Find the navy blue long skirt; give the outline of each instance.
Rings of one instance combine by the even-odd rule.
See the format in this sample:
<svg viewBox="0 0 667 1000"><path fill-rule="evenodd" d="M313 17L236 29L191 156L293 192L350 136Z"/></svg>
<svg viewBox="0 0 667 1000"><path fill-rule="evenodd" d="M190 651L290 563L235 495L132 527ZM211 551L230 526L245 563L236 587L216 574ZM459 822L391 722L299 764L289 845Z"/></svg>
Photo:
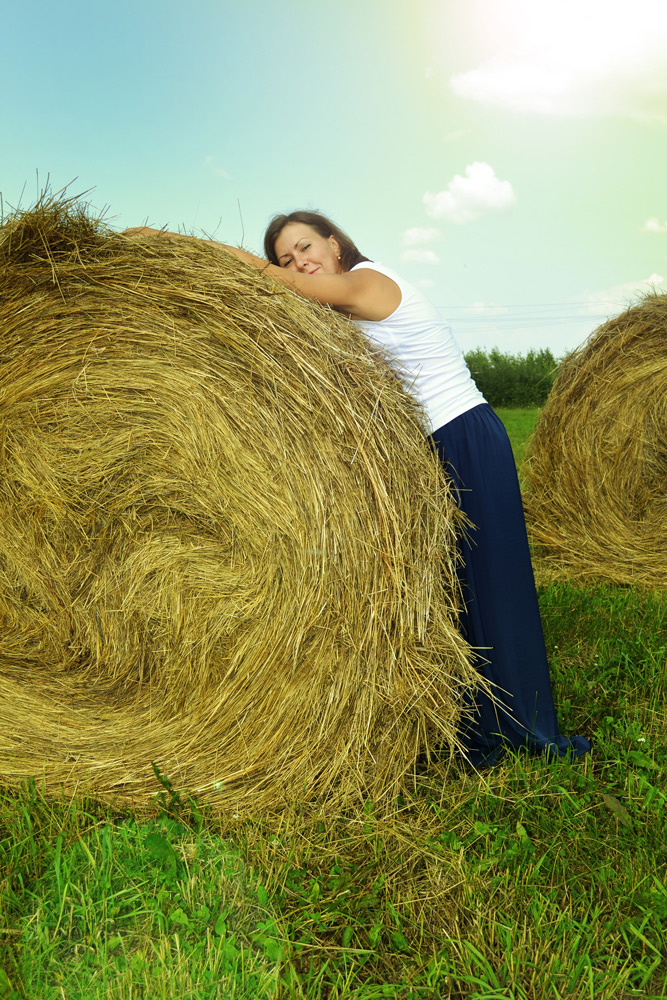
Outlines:
<svg viewBox="0 0 667 1000"><path fill-rule="evenodd" d="M588 741L580 736L564 737L559 732L528 544L520 491L511 446L503 424L488 404L480 404L437 430L431 435L440 458L454 482L457 502L473 525L460 540L464 565L461 569L462 592L465 605L461 618L463 633L478 655L477 668L496 686L495 691L508 711L497 706L484 694L478 695L475 716L460 735L471 764L494 763L505 748L525 748L532 753L581 755L591 749Z"/></svg>

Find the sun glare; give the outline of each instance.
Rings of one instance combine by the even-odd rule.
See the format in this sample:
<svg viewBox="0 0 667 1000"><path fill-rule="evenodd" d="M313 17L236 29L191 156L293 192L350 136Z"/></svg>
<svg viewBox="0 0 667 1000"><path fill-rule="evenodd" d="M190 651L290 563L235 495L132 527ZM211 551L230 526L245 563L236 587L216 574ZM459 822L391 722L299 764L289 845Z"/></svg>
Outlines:
<svg viewBox="0 0 667 1000"><path fill-rule="evenodd" d="M450 87L460 96L521 111L570 114L621 113L663 117L665 101L665 68L667 49L667 4L662 0L635 0L631 5L625 0L559 0L558 4L537 3L533 0L472 0L468 6L468 30L476 36L467 67L450 75Z"/></svg>
<svg viewBox="0 0 667 1000"><path fill-rule="evenodd" d="M565 62L587 59L594 62L602 55L606 58L651 46L656 34L662 35L667 23L667 10L663 0L638 0L630 5L624 0L559 0L558 4L539 3L534 0L473 0L469 8L471 17L488 45L496 50L510 49L520 53L533 52L550 53Z"/></svg>

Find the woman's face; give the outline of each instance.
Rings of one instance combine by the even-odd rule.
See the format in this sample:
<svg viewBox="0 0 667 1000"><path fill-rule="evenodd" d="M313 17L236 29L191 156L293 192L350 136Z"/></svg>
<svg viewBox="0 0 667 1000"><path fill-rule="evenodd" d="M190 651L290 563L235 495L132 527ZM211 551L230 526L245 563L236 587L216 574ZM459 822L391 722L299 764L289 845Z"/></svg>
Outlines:
<svg viewBox="0 0 667 1000"><path fill-rule="evenodd" d="M281 267L303 273L337 274L343 271L340 262L340 247L334 236L322 237L312 226L292 221L284 226L275 241L274 247L276 256Z"/></svg>

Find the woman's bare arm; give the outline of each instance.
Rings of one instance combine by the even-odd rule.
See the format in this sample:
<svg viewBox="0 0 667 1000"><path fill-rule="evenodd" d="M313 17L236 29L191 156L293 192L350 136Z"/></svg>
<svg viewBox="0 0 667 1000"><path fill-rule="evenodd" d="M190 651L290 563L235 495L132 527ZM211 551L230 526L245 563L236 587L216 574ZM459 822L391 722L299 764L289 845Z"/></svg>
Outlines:
<svg viewBox="0 0 667 1000"><path fill-rule="evenodd" d="M401 294L397 284L386 276L369 268L335 274L319 274L311 275L282 268L240 248L211 241L220 248L259 270L301 295L329 305L354 319L376 321L387 318L400 304ZM198 242L209 242L180 234L144 227L135 227L124 231L123 235L133 239L140 239L157 237L186 239Z"/></svg>

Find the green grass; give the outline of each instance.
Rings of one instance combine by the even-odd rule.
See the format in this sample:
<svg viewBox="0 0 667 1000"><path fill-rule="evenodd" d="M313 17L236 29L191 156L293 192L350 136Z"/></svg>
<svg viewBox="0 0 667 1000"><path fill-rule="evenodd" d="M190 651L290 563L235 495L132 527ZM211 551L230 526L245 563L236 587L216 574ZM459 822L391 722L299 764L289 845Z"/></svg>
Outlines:
<svg viewBox="0 0 667 1000"><path fill-rule="evenodd" d="M562 730L592 736L594 753L573 762L515 756L479 775L442 760L424 764L419 784L389 818L376 815L371 802L362 814L323 820L307 807L260 819L212 818L202 806L165 789L160 815L144 820L84 801L53 803L33 784L0 797L0 1000L39 1000L271 998L448 998L478 1000L624 1000L667 996L667 739L667 595L605 586L579 588L560 582L542 589L540 599Z"/></svg>
<svg viewBox="0 0 667 1000"><path fill-rule="evenodd" d="M523 459L526 444L533 431L539 415L539 408L512 409L502 408L494 408L496 412L504 424L509 436L516 464L520 466Z"/></svg>

